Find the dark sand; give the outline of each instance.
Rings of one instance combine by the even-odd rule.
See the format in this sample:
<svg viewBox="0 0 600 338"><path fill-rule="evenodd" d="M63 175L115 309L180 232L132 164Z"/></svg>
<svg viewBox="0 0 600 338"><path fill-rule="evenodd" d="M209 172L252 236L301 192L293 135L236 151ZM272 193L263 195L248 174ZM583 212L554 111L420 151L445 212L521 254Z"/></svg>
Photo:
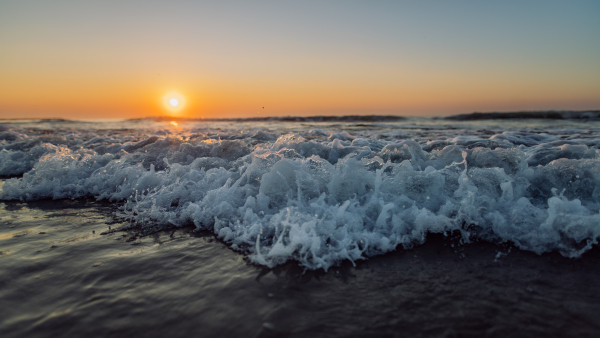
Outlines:
<svg viewBox="0 0 600 338"><path fill-rule="evenodd" d="M186 336L219 337L330 337L504 337L509 336L600 337L600 249L596 246L580 259L568 259L554 253L541 256L504 245L480 242L459 246L457 240L438 235L429 237L425 244L412 250L403 250L357 263L356 268L349 262L328 271L307 271L293 263L271 269L254 266L209 233L195 233L191 227L140 236L133 232L118 231L100 235L109 229L104 219L111 211L110 205L87 201L42 201L34 203L0 203L0 337L7 337L182 337Z"/></svg>

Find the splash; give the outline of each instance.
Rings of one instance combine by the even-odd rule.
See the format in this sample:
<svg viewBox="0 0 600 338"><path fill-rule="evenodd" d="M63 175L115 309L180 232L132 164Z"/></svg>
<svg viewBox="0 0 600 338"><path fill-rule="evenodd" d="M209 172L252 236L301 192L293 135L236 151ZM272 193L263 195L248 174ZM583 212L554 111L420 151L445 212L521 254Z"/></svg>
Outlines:
<svg viewBox="0 0 600 338"><path fill-rule="evenodd" d="M24 175L7 180L0 195L2 200L26 200L94 197L118 203L120 216L139 226L155 229L193 224L198 228L212 231L235 249L246 253L254 263L271 267L292 260L310 269L326 269L345 260L356 261L402 248L410 248L424 242L428 233L460 232L463 244L476 240L513 242L519 248L539 253L557 251L568 257L577 257L597 243L600 233L600 167L598 148L600 138L596 132L579 132L567 140L558 132L554 134L526 131L505 131L491 135L479 132L466 136L460 131L438 130L410 139L398 139L396 130L375 131L355 128L353 133L345 131L267 129L249 125L233 125L229 129L208 127L186 130L175 136L166 128L145 129L137 133L86 129L57 133L51 137L15 128L5 128L0 156L0 175Z"/></svg>

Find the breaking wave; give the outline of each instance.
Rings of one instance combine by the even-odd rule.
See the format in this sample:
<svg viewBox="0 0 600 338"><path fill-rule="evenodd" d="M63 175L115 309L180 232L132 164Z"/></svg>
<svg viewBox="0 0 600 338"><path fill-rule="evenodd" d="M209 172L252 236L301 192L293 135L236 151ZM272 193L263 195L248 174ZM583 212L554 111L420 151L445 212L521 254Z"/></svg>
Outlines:
<svg viewBox="0 0 600 338"><path fill-rule="evenodd" d="M460 232L463 243L479 240L510 242L522 249L540 253L556 250L567 257L577 257L597 243L600 233L600 134L596 131L585 130L550 133L535 131L495 131L439 129L426 132L417 128L399 135L397 127L384 130L355 129L351 132L316 129L267 129L259 124L195 125L187 129L169 130L164 125L147 129L99 129L97 125L63 129L52 133L7 124L0 127L0 176L18 176L6 180L0 195L1 200L31 200L93 197L119 203L119 216L138 226L153 229L193 224L198 228L212 231L235 249L246 253L252 262L271 267L293 259L309 269L326 269L345 260L354 261L423 243L428 233Z"/></svg>

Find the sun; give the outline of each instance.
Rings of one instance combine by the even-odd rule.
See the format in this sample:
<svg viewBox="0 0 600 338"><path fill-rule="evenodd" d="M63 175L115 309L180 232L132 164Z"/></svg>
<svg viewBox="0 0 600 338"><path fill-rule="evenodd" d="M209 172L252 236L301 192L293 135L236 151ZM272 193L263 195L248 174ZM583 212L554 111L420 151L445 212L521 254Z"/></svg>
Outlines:
<svg viewBox="0 0 600 338"><path fill-rule="evenodd" d="M163 96L163 103L165 107L171 114L176 115L181 112L184 107L186 102L185 97L181 94L176 92L172 92Z"/></svg>

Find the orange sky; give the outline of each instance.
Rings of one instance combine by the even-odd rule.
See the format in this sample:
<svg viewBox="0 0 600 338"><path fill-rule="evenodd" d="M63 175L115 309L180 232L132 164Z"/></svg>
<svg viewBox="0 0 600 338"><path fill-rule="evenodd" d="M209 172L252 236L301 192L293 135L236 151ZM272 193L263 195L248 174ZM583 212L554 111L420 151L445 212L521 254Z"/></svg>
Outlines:
<svg viewBox="0 0 600 338"><path fill-rule="evenodd" d="M130 118L160 115L187 117L247 117L281 115L333 115L356 114L442 115L480 111L600 109L600 6L591 2L586 6L561 5L517 8L518 2L465 8L436 8L402 5L386 1L369 6L343 3L290 5L227 6L173 2L169 5L131 1L98 3L67 1L15 2L0 3L0 118ZM167 93L178 93L185 98L185 106L176 113L169 110L163 99Z"/></svg>

